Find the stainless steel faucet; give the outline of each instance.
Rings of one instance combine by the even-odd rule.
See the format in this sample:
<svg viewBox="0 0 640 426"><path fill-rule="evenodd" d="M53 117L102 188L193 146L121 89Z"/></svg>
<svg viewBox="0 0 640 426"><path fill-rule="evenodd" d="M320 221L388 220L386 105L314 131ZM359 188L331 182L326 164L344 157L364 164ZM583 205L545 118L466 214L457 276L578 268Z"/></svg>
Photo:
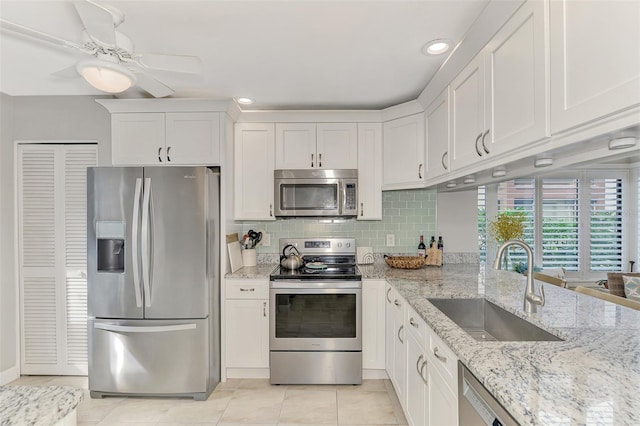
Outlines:
<svg viewBox="0 0 640 426"><path fill-rule="evenodd" d="M545 304L544 289L541 283L540 290L541 294L537 295L535 292L533 276L533 252L529 245L520 240L508 240L500 246L493 264L493 268L498 270L502 269L501 264L503 254L508 247L513 245L521 247L525 250L527 257L527 280L524 298L524 304L523 308L526 313L535 313L537 309L537 305L543 306Z"/></svg>

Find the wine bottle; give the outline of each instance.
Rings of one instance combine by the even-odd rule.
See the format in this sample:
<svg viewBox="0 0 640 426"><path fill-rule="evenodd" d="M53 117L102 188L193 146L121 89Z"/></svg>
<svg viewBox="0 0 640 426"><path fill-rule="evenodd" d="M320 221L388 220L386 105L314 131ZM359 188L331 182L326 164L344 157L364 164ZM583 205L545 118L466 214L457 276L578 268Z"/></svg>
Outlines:
<svg viewBox="0 0 640 426"><path fill-rule="evenodd" d="M434 246L436 242L435 237L433 236L431 236L431 239L429 245L430 248L434 248Z"/></svg>
<svg viewBox="0 0 640 426"><path fill-rule="evenodd" d="M426 247L423 240L423 235L420 235L420 240L418 246L418 256L424 258L426 254Z"/></svg>
<svg viewBox="0 0 640 426"><path fill-rule="evenodd" d="M437 248L440 252L440 256L442 256L442 260L441 264L444 264L443 259L443 251L444 245L442 236L439 236L437 244Z"/></svg>

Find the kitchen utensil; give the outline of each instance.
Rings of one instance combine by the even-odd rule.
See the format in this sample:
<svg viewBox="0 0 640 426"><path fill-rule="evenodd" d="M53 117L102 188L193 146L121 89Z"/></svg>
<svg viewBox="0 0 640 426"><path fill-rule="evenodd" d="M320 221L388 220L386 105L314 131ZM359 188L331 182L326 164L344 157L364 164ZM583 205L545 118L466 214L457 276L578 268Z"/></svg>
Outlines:
<svg viewBox="0 0 640 426"><path fill-rule="evenodd" d="M288 243L283 249L283 258L281 261L281 267L287 269L294 270L299 268L304 265L304 261L302 256L294 245ZM289 250L289 254L287 254L287 250Z"/></svg>
<svg viewBox="0 0 640 426"><path fill-rule="evenodd" d="M325 263L321 262L310 262L303 265L307 268L312 269L326 269L327 267L327 265Z"/></svg>

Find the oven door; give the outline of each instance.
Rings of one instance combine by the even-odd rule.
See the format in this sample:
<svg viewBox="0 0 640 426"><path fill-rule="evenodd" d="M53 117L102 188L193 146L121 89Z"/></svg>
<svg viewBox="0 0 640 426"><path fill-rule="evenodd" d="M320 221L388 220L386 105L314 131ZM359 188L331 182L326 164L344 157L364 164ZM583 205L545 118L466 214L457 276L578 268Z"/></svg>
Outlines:
<svg viewBox="0 0 640 426"><path fill-rule="evenodd" d="M270 350L275 351L358 351L362 350L361 331L361 281L334 282L334 283L313 281L313 285L306 285L302 282L283 281L271 281L270 296Z"/></svg>
<svg viewBox="0 0 640 426"><path fill-rule="evenodd" d="M342 213L340 207L343 203L343 193L341 179L324 178L318 179L283 178L275 180L275 205L274 214L276 217L299 216L338 216Z"/></svg>

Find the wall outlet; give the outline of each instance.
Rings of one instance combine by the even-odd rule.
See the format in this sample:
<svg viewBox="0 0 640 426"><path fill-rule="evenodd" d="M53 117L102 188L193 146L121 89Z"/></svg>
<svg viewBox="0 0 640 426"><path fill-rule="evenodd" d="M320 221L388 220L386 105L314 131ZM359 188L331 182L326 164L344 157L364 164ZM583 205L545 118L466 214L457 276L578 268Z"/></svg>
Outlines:
<svg viewBox="0 0 640 426"><path fill-rule="evenodd" d="M394 247L395 245L395 235L393 234L387 234L386 237L386 246L389 247Z"/></svg>
<svg viewBox="0 0 640 426"><path fill-rule="evenodd" d="M262 239L260 243L260 245L267 247L270 247L271 245L271 235L272 234L263 232Z"/></svg>

